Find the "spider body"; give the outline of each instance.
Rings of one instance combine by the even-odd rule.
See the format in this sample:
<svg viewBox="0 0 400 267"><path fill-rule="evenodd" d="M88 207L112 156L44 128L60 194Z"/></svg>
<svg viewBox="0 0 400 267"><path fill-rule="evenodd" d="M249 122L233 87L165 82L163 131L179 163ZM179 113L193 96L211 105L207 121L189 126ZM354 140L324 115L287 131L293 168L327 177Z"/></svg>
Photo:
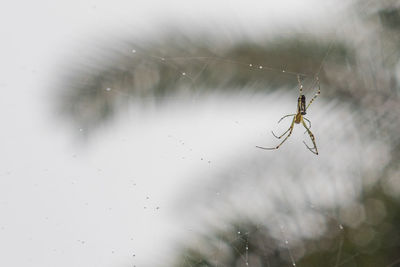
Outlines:
<svg viewBox="0 0 400 267"><path fill-rule="evenodd" d="M294 118L294 123L299 124L300 124L303 119L303 115L302 117L301 113L297 113Z"/></svg>
<svg viewBox="0 0 400 267"><path fill-rule="evenodd" d="M306 109L305 102L306 104L306 99L304 95L300 95L299 99L298 97L298 102L297 113L296 113L294 122L299 125L303 118L303 115L306 115Z"/></svg>
<svg viewBox="0 0 400 267"><path fill-rule="evenodd" d="M272 134L277 138L280 139L288 133L288 134L283 140L280 144L275 147L270 148L257 146L256 147L261 149L268 150L273 150L277 149L289 138L292 133L295 124L302 124L306 130L313 144L313 147L309 147L303 140L303 142L310 151L318 156L318 150L315 142L315 138L313 134L310 130L311 126L311 122L306 118L304 117L308 108L311 104L317 97L320 93L320 89L319 80L316 76L316 83L318 87L318 91L317 92L306 107L306 98L303 94L303 86L301 83L300 78L298 75L299 91L299 97L297 103L297 111L295 114L291 114L283 116L278 122L279 124L284 118L293 116L292 122L289 128L280 136L276 136L272 130ZM305 119L309 124L309 126L305 123Z"/></svg>

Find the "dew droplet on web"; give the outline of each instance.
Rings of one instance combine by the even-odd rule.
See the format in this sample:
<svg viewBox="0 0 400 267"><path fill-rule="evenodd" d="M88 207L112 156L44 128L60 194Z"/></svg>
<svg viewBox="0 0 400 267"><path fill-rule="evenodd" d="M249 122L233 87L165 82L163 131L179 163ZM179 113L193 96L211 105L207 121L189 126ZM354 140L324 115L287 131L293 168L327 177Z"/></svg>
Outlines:
<svg viewBox="0 0 400 267"><path fill-rule="evenodd" d="M251 67L254 65L250 64L248 65Z"/></svg>
<svg viewBox="0 0 400 267"><path fill-rule="evenodd" d="M282 70L283 74L285 71L286 70Z"/></svg>
<svg viewBox="0 0 400 267"><path fill-rule="evenodd" d="M131 49L133 50L130 52L135 53L136 53L136 50L135 49Z"/></svg>
<svg viewBox="0 0 400 267"><path fill-rule="evenodd" d="M343 229L343 225L341 224L339 224L339 227L342 231Z"/></svg>
<svg viewBox="0 0 400 267"><path fill-rule="evenodd" d="M185 76L187 74L184 72L182 72L182 75Z"/></svg>
<svg viewBox="0 0 400 267"><path fill-rule="evenodd" d="M111 88L106 88L106 91L111 91Z"/></svg>
<svg viewBox="0 0 400 267"><path fill-rule="evenodd" d="M238 231L237 234L240 234L242 232Z"/></svg>
<svg viewBox="0 0 400 267"><path fill-rule="evenodd" d="M262 69L264 67L261 65L260 64L259 69Z"/></svg>

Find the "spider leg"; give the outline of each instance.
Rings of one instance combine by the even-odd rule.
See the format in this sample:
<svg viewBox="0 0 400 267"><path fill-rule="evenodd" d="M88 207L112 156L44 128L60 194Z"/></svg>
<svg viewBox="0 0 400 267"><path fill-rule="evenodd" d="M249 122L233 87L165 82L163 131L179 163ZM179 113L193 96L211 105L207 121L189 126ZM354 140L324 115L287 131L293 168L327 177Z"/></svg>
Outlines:
<svg viewBox="0 0 400 267"><path fill-rule="evenodd" d="M311 128L311 124L310 120L304 117L302 118L305 119L309 124L308 128L310 129Z"/></svg>
<svg viewBox="0 0 400 267"><path fill-rule="evenodd" d="M289 127L283 134L279 136L275 135L273 131L271 131L271 132L275 138L276 136L277 139L281 139L290 129Z"/></svg>
<svg viewBox="0 0 400 267"><path fill-rule="evenodd" d="M282 138L290 129L289 127L283 134L279 136L275 135L276 134L272 131L271 131L274 137L276 137L278 139ZM281 118L278 122L279 123L281 123L279 122L283 120L281 119L283 119L290 116L294 116L297 114L288 114L290 115L286 115Z"/></svg>
<svg viewBox="0 0 400 267"><path fill-rule="evenodd" d="M297 114L288 114L290 115L286 115L281 118L278 122L278 124L285 118L290 116L294 116Z"/></svg>
<svg viewBox="0 0 400 267"><path fill-rule="evenodd" d="M277 146L272 148L269 148L257 146L255 147L266 150L273 150L277 149L289 138L292 133L294 126L295 118L293 118L292 122L288 130L289 130L289 133L281 143Z"/></svg>
<svg viewBox="0 0 400 267"><path fill-rule="evenodd" d="M307 126L303 119L302 118L302 123L303 125L306 129L308 133L313 144L313 147L312 148L308 146L305 142L304 140L303 142L308 149L313 153L317 155L318 155L318 150L315 142L315 138L314 136Z"/></svg>
<svg viewBox="0 0 400 267"><path fill-rule="evenodd" d="M312 103L318 96L320 93L320 87L319 78L317 75L316 79L316 83L318 87L318 91L317 92L310 101L307 106L306 109L307 110L308 108Z"/></svg>
<svg viewBox="0 0 400 267"><path fill-rule="evenodd" d="M318 155L319 155L318 151L311 150L315 148L310 148L306 143L304 140L303 142L305 145L313 154Z"/></svg>
<svg viewBox="0 0 400 267"><path fill-rule="evenodd" d="M302 118L305 119L309 124L308 128L310 129L311 127L311 121L304 117ZM308 131L306 130L304 133L305 133Z"/></svg>

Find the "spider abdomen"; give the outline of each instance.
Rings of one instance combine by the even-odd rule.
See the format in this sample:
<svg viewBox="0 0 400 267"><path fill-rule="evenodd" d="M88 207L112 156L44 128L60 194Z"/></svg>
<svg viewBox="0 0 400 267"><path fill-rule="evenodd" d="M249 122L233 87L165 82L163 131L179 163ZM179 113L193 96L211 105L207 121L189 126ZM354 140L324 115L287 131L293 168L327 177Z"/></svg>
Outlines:
<svg viewBox="0 0 400 267"><path fill-rule="evenodd" d="M301 113L301 115L306 115L306 99L305 95L300 95L300 97L298 99L298 113Z"/></svg>

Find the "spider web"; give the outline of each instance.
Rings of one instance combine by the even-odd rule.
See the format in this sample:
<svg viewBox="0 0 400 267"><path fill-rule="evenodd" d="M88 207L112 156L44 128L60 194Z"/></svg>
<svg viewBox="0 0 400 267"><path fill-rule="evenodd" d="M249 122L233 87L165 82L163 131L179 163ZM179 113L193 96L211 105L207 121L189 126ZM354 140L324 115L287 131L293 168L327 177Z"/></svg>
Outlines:
<svg viewBox="0 0 400 267"><path fill-rule="evenodd" d="M325 219L329 229L324 233L329 237L322 237L323 241L317 241L322 236L311 238L309 237L305 239L297 234L299 230L296 224L296 216L290 215L286 217L277 217L267 222L262 222L255 220L247 219L222 226L210 227L207 233L201 233L191 238L191 242L183 246L180 260L173 266L255 266L310 266L308 255L318 253L318 244L324 247L326 266L353 266L364 253L353 249L346 248L345 244L349 239L346 227L339 218L340 210L331 210L324 205L320 206L310 200L306 208ZM195 87L199 77L205 72L210 64L236 64L247 71L270 72L278 73L283 71L268 68L261 65L255 68L252 63L242 63L231 60L223 59L219 62L220 58L204 57L172 58L151 56L151 59L164 62L168 66L174 69L181 78L189 80L189 85ZM185 62L193 60L198 61L196 71L185 69ZM295 207L291 209L288 203L289 213L295 213L299 210ZM302 73L292 73L288 73L294 78ZM273 225L276 231L271 233L271 228L267 225ZM234 262L226 260L230 257L236 259ZM393 266L398 262L396 261L386 266ZM336 199L341 199L341 195L337 195ZM179 139L180 144L185 142ZM310 243L316 243L313 247ZM264 244L260 239L265 241Z"/></svg>
<svg viewBox="0 0 400 267"><path fill-rule="evenodd" d="M295 214L301 209L291 206L286 192L290 192L285 185L280 185L282 193L278 199L286 210L287 216L277 216L264 222L247 216L244 220L234 220L209 227L206 234L200 233L190 239L198 245L186 244L181 250L182 258L178 261L177 266L282 266L288 264L294 266L311 266L303 261L308 255L317 252L318 245L313 247L309 243L317 242L319 236L312 238L308 237L304 242L296 223L304 214ZM123 86L107 86L101 83L100 89L107 96L117 95L123 99L132 100L134 105L138 101L159 99L188 100L193 92L207 95L207 87L218 89L234 86L229 79L224 81L224 77L229 77L245 73L253 83L246 80L244 84L250 87L254 85L256 87L264 83L267 75L280 76L292 82L291 88L297 93L297 75L313 78L313 71L305 73L293 71L288 68L275 68L259 62L233 59L214 55L186 56L153 55L137 47L131 47L123 52L134 58L135 66L145 77L152 77L162 85L159 80L163 78L153 71L160 65L165 67L161 72L166 75L167 82L171 82L171 90L162 91L155 95L144 91L142 95L131 92ZM327 261L329 266L351 266L355 258L363 253L345 247L344 244L347 239L346 232L347 227L341 222L337 211L332 211L332 205L326 205L310 200L306 208L323 217L330 230L326 231L329 241L322 242L330 245L322 250L329 250ZM198 154L204 154L194 148L182 137L170 135L171 139L179 143L189 151L194 151ZM323 65L331 51L332 42L321 61L316 73L320 73ZM136 88L144 87L151 88L155 87L138 82ZM205 155L201 159L211 163L209 155ZM234 262L226 262L229 257L238 259ZM300 166L308 166L308 163L302 160ZM343 199L342 195L336 195L337 200ZM208 85L204 87L203 80L207 80ZM299 161L296 157L288 162ZM239 193L235 192L233 196L238 197ZM266 244L259 240L266 240Z"/></svg>
<svg viewBox="0 0 400 267"><path fill-rule="evenodd" d="M298 235L293 236L293 225L288 226L287 218L273 218L271 223L278 226L279 231L271 234L271 229L261 222L256 223L251 221L236 223L214 232L204 235L200 234L191 241L198 245L189 245L183 248L182 257L175 266L231 266L232 262L226 262L227 254L236 258L235 266L282 266L287 263L293 266L299 266L298 262L309 253L302 248L302 243L299 239ZM196 82L201 73L205 72L208 66L214 61L219 61L221 58L203 57L183 57L175 58L148 56L146 54L145 57L161 62L176 71L177 75L181 75L181 79L189 81L189 86L196 86ZM335 256L329 259L329 266L338 267L346 264L359 255L359 253L351 254L343 253L343 244L345 236L344 232L345 228L341 222L337 219L337 215L333 215L314 204L309 203L307 208L320 215L333 225L330 231L335 237L330 251L336 251ZM296 76L305 74L276 70L259 65L256 67L251 63L242 63L230 60L222 59L218 64L237 64L241 68L247 68L247 70L262 72L266 71L288 73L296 80ZM193 60L198 61L197 73L186 69L184 63L188 60ZM170 136L182 145L186 143L179 138ZM261 245L264 251L260 252L260 238L267 241ZM256 257L255 253L261 253L263 256L263 261ZM203 248L209 245L212 249ZM135 49L134 54L139 53ZM221 238L213 238L214 235ZM228 247L230 252L226 253ZM187 149L192 151L192 147Z"/></svg>

